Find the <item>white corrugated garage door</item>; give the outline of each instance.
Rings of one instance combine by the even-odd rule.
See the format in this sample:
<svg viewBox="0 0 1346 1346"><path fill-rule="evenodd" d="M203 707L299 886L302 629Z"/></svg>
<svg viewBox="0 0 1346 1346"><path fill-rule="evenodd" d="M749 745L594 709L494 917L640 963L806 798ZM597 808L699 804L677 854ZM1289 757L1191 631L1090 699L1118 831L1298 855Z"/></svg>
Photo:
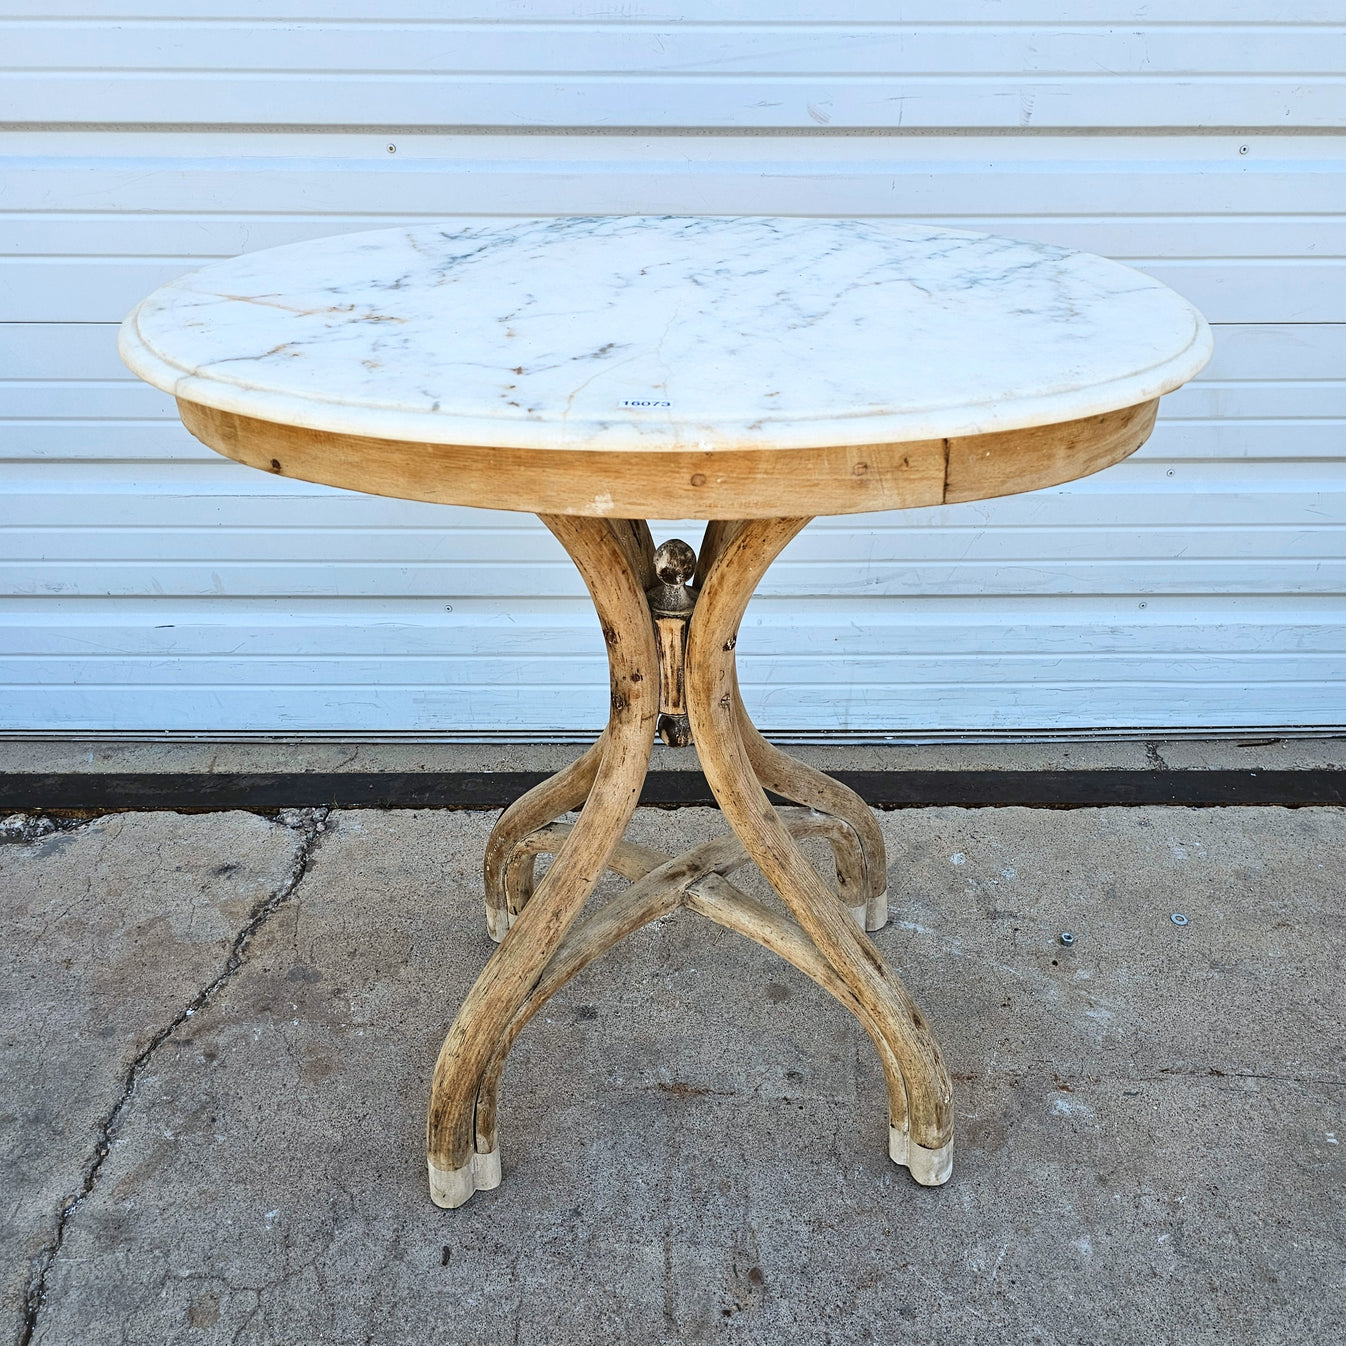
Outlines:
<svg viewBox="0 0 1346 1346"><path fill-rule="evenodd" d="M429 217L648 212L899 216L1056 242L1125 260L1177 287L1215 324L1217 353L1201 381L1166 400L1155 437L1132 461L1069 487L976 505L817 522L789 548L750 610L741 646L748 696L764 728L824 732L1327 726L1346 723L1346 490L1346 135L1346 39L1338 0L1303 0L1292 23L1272 0L1110 0L1063 7L1040 0L843 0L826 8L785 3L398 0L49 1L0 3L0 153L0 472L0 727L18 731L552 732L597 725L607 702L600 641L579 581L549 535L531 518L367 498L267 477L214 457L180 429L169 398L131 380L114 355L115 323L148 289L209 259L323 234Z"/></svg>

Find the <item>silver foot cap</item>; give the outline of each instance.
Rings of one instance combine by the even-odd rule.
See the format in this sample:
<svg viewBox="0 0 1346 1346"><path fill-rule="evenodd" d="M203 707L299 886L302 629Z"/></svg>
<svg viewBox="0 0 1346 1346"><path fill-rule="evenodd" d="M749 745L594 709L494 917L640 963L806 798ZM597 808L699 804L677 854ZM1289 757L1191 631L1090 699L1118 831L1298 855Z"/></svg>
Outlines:
<svg viewBox="0 0 1346 1346"><path fill-rule="evenodd" d="M486 905L486 921L488 933L494 942L499 943L503 940L509 929L517 919L517 914L511 913L507 910L494 908Z"/></svg>
<svg viewBox="0 0 1346 1346"><path fill-rule="evenodd" d="M864 911L864 928L869 931L876 931L883 928L888 923L888 892L886 888L883 892L869 901Z"/></svg>
<svg viewBox="0 0 1346 1346"><path fill-rule="evenodd" d="M475 1152L463 1166L455 1169L441 1169L429 1161L428 1166L430 1192L433 1202L442 1208L451 1209L464 1205L478 1190L490 1190L500 1185L501 1177L499 1153L497 1149L489 1152Z"/></svg>
<svg viewBox="0 0 1346 1346"><path fill-rule="evenodd" d="M911 1142L908 1132L890 1126L889 1143L890 1158L897 1164L908 1167L912 1177L917 1183L927 1186L939 1186L948 1181L952 1171L953 1140L936 1149L927 1148Z"/></svg>
<svg viewBox="0 0 1346 1346"><path fill-rule="evenodd" d="M475 1157L475 1172L474 1179L477 1191L493 1190L501 1185L501 1168L498 1148L488 1152L476 1152Z"/></svg>

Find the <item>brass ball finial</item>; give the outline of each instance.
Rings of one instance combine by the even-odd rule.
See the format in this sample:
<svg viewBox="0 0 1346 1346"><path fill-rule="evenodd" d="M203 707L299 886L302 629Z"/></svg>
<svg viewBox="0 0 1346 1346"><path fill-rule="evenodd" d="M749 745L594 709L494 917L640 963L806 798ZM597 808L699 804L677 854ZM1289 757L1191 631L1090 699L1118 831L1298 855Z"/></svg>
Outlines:
<svg viewBox="0 0 1346 1346"><path fill-rule="evenodd" d="M675 538L663 542L656 550L654 556L654 570L660 581L669 585L686 585L694 575L696 566L696 554L693 548L684 541Z"/></svg>

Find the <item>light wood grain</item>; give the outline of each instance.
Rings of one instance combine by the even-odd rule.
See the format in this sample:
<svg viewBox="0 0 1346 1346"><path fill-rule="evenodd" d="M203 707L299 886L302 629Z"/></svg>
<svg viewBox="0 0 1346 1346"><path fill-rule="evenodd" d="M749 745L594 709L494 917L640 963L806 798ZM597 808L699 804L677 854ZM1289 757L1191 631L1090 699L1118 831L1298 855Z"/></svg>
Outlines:
<svg viewBox="0 0 1346 1346"><path fill-rule="evenodd" d="M256 419L177 399L183 423L200 441L223 455L274 474L392 497L540 513L629 519L660 518L741 519L778 517L785 514L844 514L916 507L1031 490L1078 478L1122 460L1142 445L1152 429L1157 401L1068 422L988 435L893 444L797 449L652 449L625 453L579 449L490 448L406 442L324 432Z"/></svg>
<svg viewBox="0 0 1346 1346"><path fill-rule="evenodd" d="M1034 490L1091 475L1127 457L1145 442L1153 428L1158 406L1158 399L1129 408L1069 422L1002 434L991 434L948 439L943 503L967 502Z"/></svg>
<svg viewBox="0 0 1346 1346"><path fill-rule="evenodd" d="M484 860L485 903L488 932L497 943L503 939L511 923L533 893L535 852L521 852L516 849L522 838L585 802L601 764L606 735L606 731L580 758L521 796L502 813L488 839Z"/></svg>
<svg viewBox="0 0 1346 1346"><path fill-rule="evenodd" d="M507 808L492 829L483 860L487 930L497 943L502 940L510 924L526 904L533 891L535 852L515 850L521 838L582 804L587 797L601 763L607 730L579 759L529 791ZM653 559L655 550L648 523L642 519L612 520L612 535L639 584L646 590L655 582ZM605 643L612 643L605 629Z"/></svg>
<svg viewBox="0 0 1346 1346"><path fill-rule="evenodd" d="M888 919L887 862L882 834L869 806L850 788L770 744L751 722L742 700L735 665L732 670L732 694L739 728L752 768L762 787L797 803L846 819L851 831L833 844L839 895L865 930L880 930ZM707 522L698 559L695 583L701 585L728 545L747 527L746 521L719 520Z"/></svg>
<svg viewBox="0 0 1346 1346"><path fill-rule="evenodd" d="M608 522L544 516L544 521L571 554L586 583L605 631L611 674L610 719L596 774L583 813L572 835L467 996L447 1034L436 1064L427 1121L427 1154L432 1194L441 1204L457 1205L473 1194L464 1174L475 1182L475 1111L479 1082L502 1033L528 995L600 877L635 808L649 759L658 713L657 657L645 596L615 529Z"/></svg>
<svg viewBox="0 0 1346 1346"><path fill-rule="evenodd" d="M767 741L751 722L742 701L735 672L733 695L738 728L753 772L763 788L805 806L844 819L848 826L833 843L839 896L863 928L872 931L884 927L888 917L887 862L882 834L869 806L848 786L799 761Z"/></svg>
<svg viewBox="0 0 1346 1346"><path fill-rule="evenodd" d="M706 574L689 633L687 672L689 713L705 773L728 821L802 928L875 1023L900 1066L905 1083L910 1142L923 1151L946 1154L952 1138L952 1094L947 1069L927 1022L903 987L833 893L829 892L779 819L753 775L739 724L733 651L740 620L758 580L781 549L808 522L804 518L754 521L733 533Z"/></svg>

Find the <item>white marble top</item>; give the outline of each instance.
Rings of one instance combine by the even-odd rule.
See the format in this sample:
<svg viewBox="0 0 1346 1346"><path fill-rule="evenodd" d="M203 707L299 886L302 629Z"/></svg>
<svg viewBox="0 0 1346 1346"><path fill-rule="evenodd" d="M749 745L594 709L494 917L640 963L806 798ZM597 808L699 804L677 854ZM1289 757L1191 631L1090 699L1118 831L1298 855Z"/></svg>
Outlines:
<svg viewBox="0 0 1346 1346"><path fill-rule="evenodd" d="M1211 334L1200 313L1166 286L1118 263L1054 246L893 221L765 218L626 217L484 222L460 219L327 238L258 252L208 266L154 292L122 324L120 354L135 374L179 397L236 413L316 429L433 443L614 449L796 447L928 439L1053 423L1144 402L1184 383L1210 358Z"/></svg>

